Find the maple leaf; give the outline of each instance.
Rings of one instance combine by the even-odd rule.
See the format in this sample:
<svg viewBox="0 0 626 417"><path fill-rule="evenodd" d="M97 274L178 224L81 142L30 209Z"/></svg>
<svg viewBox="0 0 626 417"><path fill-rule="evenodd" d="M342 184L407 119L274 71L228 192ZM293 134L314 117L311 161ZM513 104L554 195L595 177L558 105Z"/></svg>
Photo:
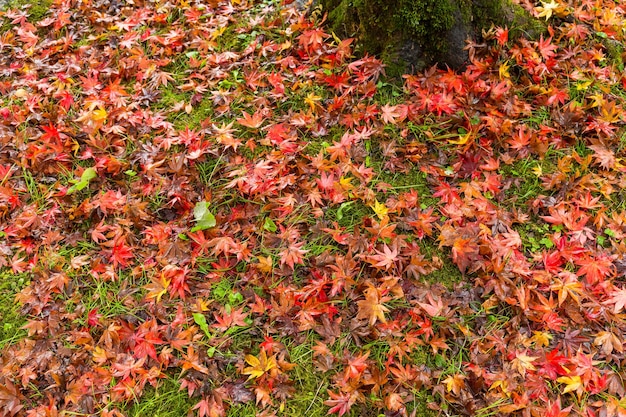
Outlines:
<svg viewBox="0 0 626 417"><path fill-rule="evenodd" d="M472 259L478 254L478 249L476 243L473 239L469 239L459 238L454 241L452 248L453 260L457 265L462 272L465 271L470 264Z"/></svg>
<svg viewBox="0 0 626 417"><path fill-rule="evenodd" d="M385 244L383 246L383 251L375 250L376 255L372 255L365 257L374 267L379 268L383 268L387 270L394 266L397 260L398 256L398 250L396 247L390 248Z"/></svg>
<svg viewBox="0 0 626 417"><path fill-rule="evenodd" d="M313 53L318 51L324 43L324 39L328 37L329 35L319 28L305 30L298 38L299 45L309 53Z"/></svg>
<svg viewBox="0 0 626 417"><path fill-rule="evenodd" d="M613 169L617 162L617 160L613 151L601 145L589 145L588 147L594 151L593 156L601 168L608 170Z"/></svg>
<svg viewBox="0 0 626 417"><path fill-rule="evenodd" d="M614 288L609 295L612 297L602 303L608 305L613 304L614 308L614 314L618 314L622 310L623 310L626 305L626 288Z"/></svg>
<svg viewBox="0 0 626 417"><path fill-rule="evenodd" d="M223 401L214 391L214 394L206 397L197 403L191 410L198 410L198 417L222 417L226 415L226 410L224 406Z"/></svg>
<svg viewBox="0 0 626 417"><path fill-rule="evenodd" d="M384 313L390 310L382 304L391 299L388 297L381 297L378 289L368 283L368 287L364 290L365 300L357 301L358 308L357 319L367 319L371 327L379 320L384 323L386 323L386 321Z"/></svg>
<svg viewBox="0 0 626 417"><path fill-rule="evenodd" d="M580 257L575 260L576 264L580 266L580 268L575 275L579 276L585 276L587 282L593 285L603 281L614 269L613 263L610 257L604 254L600 254L597 256L592 256Z"/></svg>
<svg viewBox="0 0 626 417"><path fill-rule="evenodd" d="M304 102L309 105L310 110L313 111L319 106L318 102L322 99L322 97L317 95L312 92L305 97Z"/></svg>
<svg viewBox="0 0 626 417"><path fill-rule="evenodd" d="M512 361L511 364L518 371L522 377L526 377L526 371L529 370L535 371L536 369L533 363L539 357L532 357L525 354L518 353Z"/></svg>
<svg viewBox="0 0 626 417"><path fill-rule="evenodd" d="M132 247L126 244L125 239L119 237L114 243L111 252L110 258L113 262L114 267L120 266L123 268L127 267L129 263L129 260L134 258L133 249Z"/></svg>
<svg viewBox="0 0 626 417"><path fill-rule="evenodd" d="M560 307L563 303L569 297L576 302L576 304L580 305L579 295L584 294L584 289L582 283L578 280L576 275L566 271L559 273L559 277L554 279L556 283L551 285L550 288L553 291L558 291L558 302Z"/></svg>
<svg viewBox="0 0 626 417"><path fill-rule="evenodd" d="M264 349L261 349L258 357L249 354L245 356L245 360L250 366L245 368L242 372L245 375L249 375L248 380L257 378L261 377L267 373L278 367L275 355L268 357Z"/></svg>
<svg viewBox="0 0 626 417"><path fill-rule="evenodd" d="M227 306L221 315L214 314L217 323L212 326L220 330L225 331L234 326L245 326L249 325L243 320L249 315L243 312L244 308L243 306L238 309L233 309Z"/></svg>
<svg viewBox="0 0 626 417"><path fill-rule="evenodd" d="M580 398L584 391L584 387L580 376L576 375L574 376L563 376L558 378L557 381L558 382L565 385L564 389L563 389L562 393L565 394L569 392L575 391Z"/></svg>
<svg viewBox="0 0 626 417"><path fill-rule="evenodd" d="M343 383L347 384L349 380L358 380L369 365L367 359L370 353L369 351L365 353L349 359L344 372Z"/></svg>
<svg viewBox="0 0 626 417"><path fill-rule="evenodd" d="M21 402L24 398L20 391L11 381L7 379L3 379L3 382L0 386L0 403L2 406L3 412L8 416L14 416L18 414L22 410L24 406Z"/></svg>
<svg viewBox="0 0 626 417"><path fill-rule="evenodd" d="M290 246L279 253L280 259L280 264L289 266L292 270L296 264L303 264L303 255L310 251L301 249L305 242L300 242L289 245Z"/></svg>
<svg viewBox="0 0 626 417"><path fill-rule="evenodd" d="M543 415L546 417L568 417L573 406L573 405L567 406L569 407L562 408L561 402L561 398L557 397L556 401L547 400L546 409Z"/></svg>
<svg viewBox="0 0 626 417"><path fill-rule="evenodd" d="M161 274L160 279L152 278L151 283L144 286L145 289L148 290L148 294L146 296L147 299L156 299L156 303L160 302L162 296L166 293L171 282L171 279L168 279L165 274Z"/></svg>
<svg viewBox="0 0 626 417"><path fill-rule="evenodd" d="M594 345L602 347L602 351L607 355L609 355L615 350L620 353L624 351L623 347L623 343L618 336L611 332L607 331L600 331L596 336L594 340Z"/></svg>
<svg viewBox="0 0 626 417"><path fill-rule="evenodd" d="M447 310L447 304L444 304L440 297L436 297L436 301L430 292L427 295L428 303L424 303L420 302L417 303L424 311L432 317L439 317L444 314L444 310Z"/></svg>
<svg viewBox="0 0 626 417"><path fill-rule="evenodd" d="M549 1L551 2L541 2L542 6L535 7L535 10L538 12L537 17L545 17L547 21L552 17L553 13L562 6L554 0Z"/></svg>
<svg viewBox="0 0 626 417"><path fill-rule="evenodd" d="M408 109L407 105L393 105L386 104L381 107L381 117L386 124L395 124L403 120L407 117Z"/></svg>
<svg viewBox="0 0 626 417"><path fill-rule="evenodd" d="M568 368L564 366L569 363L569 359L560 354L557 348L556 348L551 351L545 354L545 358L539 362L540 368L540 373L544 373L551 379L555 379L559 376L569 373Z"/></svg>
<svg viewBox="0 0 626 417"><path fill-rule="evenodd" d="M388 209L384 203L381 203L377 200L375 200L374 204L370 206L374 211L377 217L381 220L385 219L388 215Z"/></svg>
<svg viewBox="0 0 626 417"><path fill-rule="evenodd" d="M324 401L324 404L330 407L328 414L337 413L340 417L349 412L350 408L355 404L358 398L358 393L354 391L349 393L342 392L338 393L335 393L329 390L328 389L328 393L331 399Z"/></svg>
<svg viewBox="0 0 626 417"><path fill-rule="evenodd" d="M243 118L238 118L237 121L240 125L254 129L259 128L263 124L264 118L263 114L259 111L255 112L251 117L247 112L243 111L242 114Z"/></svg>
<svg viewBox="0 0 626 417"><path fill-rule="evenodd" d="M446 383L446 388L448 392L453 392L456 396L460 395L461 391L466 385L465 381L467 377L461 374L453 374L455 375L450 375L442 381L445 385Z"/></svg>

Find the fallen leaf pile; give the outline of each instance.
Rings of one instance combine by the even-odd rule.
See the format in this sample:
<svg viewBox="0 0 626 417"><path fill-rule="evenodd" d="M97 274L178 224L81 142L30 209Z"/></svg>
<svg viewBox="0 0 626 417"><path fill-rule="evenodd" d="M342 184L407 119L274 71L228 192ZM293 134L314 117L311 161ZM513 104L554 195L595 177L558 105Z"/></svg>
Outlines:
<svg viewBox="0 0 626 417"><path fill-rule="evenodd" d="M400 88L385 80L382 62L371 56L354 57L354 41L334 38L317 19L276 1L165 1L57 0L42 21L30 22L28 7L1 12L0 54L0 267L30 278L16 299L27 322L24 337L4 349L0 365L0 409L7 416L123 415L123 408L170 375L188 393L197 416L223 417L237 404L255 404L261 415L289 415L290 400L300 392L295 373L304 364L292 357L292 346L310 344L309 369L329 382L318 395L330 414L409 416L418 392L427 392L429 408L444 415L621 416L626 414L624 341L626 337L626 155L624 49L626 6L611 0L521 2L531 13L548 24L546 33L536 40L508 36L515 28L491 28L483 43L468 45L471 61L462 73L434 68L403 78ZM440 282L448 272L461 279Z"/></svg>

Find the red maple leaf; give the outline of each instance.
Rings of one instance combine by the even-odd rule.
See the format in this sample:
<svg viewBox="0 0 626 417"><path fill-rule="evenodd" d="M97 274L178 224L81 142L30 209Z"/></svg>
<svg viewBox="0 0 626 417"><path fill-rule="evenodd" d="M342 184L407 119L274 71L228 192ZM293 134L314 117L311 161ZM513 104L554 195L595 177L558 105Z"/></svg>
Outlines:
<svg viewBox="0 0 626 417"><path fill-rule="evenodd" d="M324 401L324 404L331 407L328 412L329 414L334 413L338 413L339 417L340 417L349 412L350 408L354 405L358 397L358 393L354 391L349 393L339 392L341 393L335 393L329 390L328 393L331 399Z"/></svg>

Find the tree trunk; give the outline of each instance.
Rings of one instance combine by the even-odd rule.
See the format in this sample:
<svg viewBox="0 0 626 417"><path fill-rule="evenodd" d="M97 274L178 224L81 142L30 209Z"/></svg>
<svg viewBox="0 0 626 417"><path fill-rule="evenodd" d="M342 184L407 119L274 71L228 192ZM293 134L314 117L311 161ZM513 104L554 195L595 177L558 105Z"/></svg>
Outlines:
<svg viewBox="0 0 626 417"><path fill-rule="evenodd" d="M363 51L379 56L387 65L387 75L396 75L422 69L437 63L456 69L462 69L468 62L468 52L464 50L467 38L478 40L483 29L488 29L492 24L498 26L508 26L513 36L523 34L534 37L546 30L543 23L534 19L520 6L513 3L509 0L320 0L321 5L327 13L332 30L340 36L357 37Z"/></svg>

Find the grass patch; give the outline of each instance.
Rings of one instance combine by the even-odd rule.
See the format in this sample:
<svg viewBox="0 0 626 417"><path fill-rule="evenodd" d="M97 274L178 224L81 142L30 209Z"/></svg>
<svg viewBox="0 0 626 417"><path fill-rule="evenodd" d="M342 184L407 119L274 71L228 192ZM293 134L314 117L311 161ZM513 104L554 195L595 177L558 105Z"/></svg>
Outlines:
<svg viewBox="0 0 626 417"><path fill-rule="evenodd" d="M28 285L29 281L29 275L24 273L16 274L9 270L5 269L0 272L0 324L0 350L22 338L26 335L26 331L21 329L26 322L25 318L19 311L19 306L15 301L15 295Z"/></svg>
<svg viewBox="0 0 626 417"><path fill-rule="evenodd" d="M394 193L406 192L412 190L416 190L418 194L420 203L424 207L433 207L437 205L438 199L432 197L432 193L427 178L427 174L423 172L416 166L412 165L409 171L405 173L401 172L392 173L383 169L377 169L378 175L374 182L375 184L385 183L390 185L389 190Z"/></svg>
<svg viewBox="0 0 626 417"><path fill-rule="evenodd" d="M123 409L129 417L143 417L147 416L156 417L177 417L186 416L188 412L195 404L198 400L189 398L185 390L181 391L179 383L175 379L168 378L161 381L157 388L150 387L146 388L140 402L126 405Z"/></svg>
<svg viewBox="0 0 626 417"><path fill-rule="evenodd" d="M424 255L426 259L432 259L434 255L439 258L442 264L440 268L422 277L427 283L433 284L437 283L442 284L446 287L450 288L466 279L455 264L452 261L447 249L441 249L435 243L427 239L419 241L421 253Z"/></svg>
<svg viewBox="0 0 626 417"><path fill-rule="evenodd" d="M527 207L530 202L546 191L542 186L541 181L542 176L556 171L558 155L556 151L548 151L543 159L538 160L531 156L517 160L512 165L504 165L500 168L499 173L502 177L502 183L507 187L500 197L501 204L507 205L511 204L518 208Z"/></svg>
<svg viewBox="0 0 626 417"><path fill-rule="evenodd" d="M349 229L353 228L354 226L362 224L364 218L374 216L372 209L360 200L353 200L351 201L347 201L339 205L330 206L325 212L324 219L332 222L336 221L339 226Z"/></svg>

